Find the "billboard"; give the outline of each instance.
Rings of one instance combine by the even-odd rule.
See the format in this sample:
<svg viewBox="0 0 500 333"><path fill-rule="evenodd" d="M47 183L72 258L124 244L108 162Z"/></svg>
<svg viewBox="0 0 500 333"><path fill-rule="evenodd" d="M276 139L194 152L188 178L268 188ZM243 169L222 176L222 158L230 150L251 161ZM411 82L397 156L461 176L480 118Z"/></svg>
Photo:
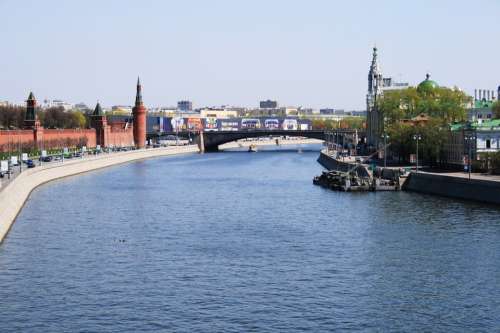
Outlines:
<svg viewBox="0 0 500 333"><path fill-rule="evenodd" d="M184 118L178 117L173 117L175 118L171 118L171 120L172 130L176 132L182 131L184 130L186 125L185 126Z"/></svg>
<svg viewBox="0 0 500 333"><path fill-rule="evenodd" d="M187 118L186 123L187 121L187 129L190 131L199 131L203 129L203 125L201 119L199 118Z"/></svg>
<svg viewBox="0 0 500 333"><path fill-rule="evenodd" d="M294 117L265 117L243 118L223 118L209 117L205 118L193 117L186 118L180 117L154 117L152 116L147 118L147 133L157 133L162 132L167 133L187 131L197 132L198 131L226 131L249 130L312 130L312 121L309 119L301 119Z"/></svg>
<svg viewBox="0 0 500 333"><path fill-rule="evenodd" d="M283 120L282 127L283 130L297 130L298 128L298 123L297 119L289 119L287 118Z"/></svg>
<svg viewBox="0 0 500 333"><path fill-rule="evenodd" d="M261 123L259 119L249 118L245 118L241 119L241 124L240 128L241 130L258 129L261 127Z"/></svg>
<svg viewBox="0 0 500 333"><path fill-rule="evenodd" d="M218 129L218 123L217 118L213 117L206 117L204 123L204 130L207 131L217 131Z"/></svg>
<svg viewBox="0 0 500 333"><path fill-rule="evenodd" d="M264 120L264 128L270 130L276 130L280 128L280 120L276 118L269 118Z"/></svg>
<svg viewBox="0 0 500 333"><path fill-rule="evenodd" d="M239 118L235 118L233 119L220 119L219 122L219 129L222 131L238 131L240 128L240 120Z"/></svg>

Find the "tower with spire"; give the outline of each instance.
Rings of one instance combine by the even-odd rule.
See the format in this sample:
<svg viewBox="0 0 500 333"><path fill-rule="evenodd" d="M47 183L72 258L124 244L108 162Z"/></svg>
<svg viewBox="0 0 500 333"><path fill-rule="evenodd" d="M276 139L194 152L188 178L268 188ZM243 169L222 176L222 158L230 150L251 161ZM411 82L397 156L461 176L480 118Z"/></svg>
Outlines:
<svg viewBox="0 0 500 333"><path fill-rule="evenodd" d="M96 106L93 112L90 117L91 119L91 126L95 129L96 133L96 144L102 147L106 147L108 144L110 132L106 117L99 102L97 102Z"/></svg>
<svg viewBox="0 0 500 333"><path fill-rule="evenodd" d="M36 113L36 105L37 103L34 95L32 91L30 93L27 100L26 101L26 110L24 122L24 128L27 129L34 129L40 125L38 119L38 117Z"/></svg>
<svg viewBox="0 0 500 333"><path fill-rule="evenodd" d="M33 130L33 136L35 147L39 147L43 141L44 128L43 128L36 112L37 102L33 93L31 91L26 102L26 110L24 122L23 127L27 130Z"/></svg>
<svg viewBox="0 0 500 333"><path fill-rule="evenodd" d="M135 146L142 149L145 145L146 139L146 109L144 106L142 96L142 88L139 77L138 77L137 81L137 85L135 105L132 110L133 116L133 134L134 138Z"/></svg>
<svg viewBox="0 0 500 333"><path fill-rule="evenodd" d="M377 47L373 47L373 52L372 61L368 75L368 89L366 98L367 120L367 145L377 148L378 146L383 124L378 108L378 100L382 93L382 89L384 82L382 73L378 63L377 54Z"/></svg>

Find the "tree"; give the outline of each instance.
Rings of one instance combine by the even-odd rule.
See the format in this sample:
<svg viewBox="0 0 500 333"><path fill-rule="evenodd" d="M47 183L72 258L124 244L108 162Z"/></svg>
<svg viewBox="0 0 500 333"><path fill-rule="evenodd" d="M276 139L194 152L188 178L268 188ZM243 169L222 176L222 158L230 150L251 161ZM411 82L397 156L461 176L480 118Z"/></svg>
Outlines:
<svg viewBox="0 0 500 333"><path fill-rule="evenodd" d="M500 100L498 100L492 105L493 117L495 119L500 119Z"/></svg>
<svg viewBox="0 0 500 333"><path fill-rule="evenodd" d="M466 105L471 100L469 96L457 89L438 87L419 92L416 88L411 87L403 90L386 91L377 103L384 120L384 131L388 133L392 151L397 154L400 160L408 161L409 155L416 152L416 146L412 136L419 134L423 137L419 145L419 149L423 157L430 163L436 162L441 158L442 148L447 141L449 124L455 122L463 122L466 118ZM428 120L418 122L411 120L424 113Z"/></svg>
<svg viewBox="0 0 500 333"><path fill-rule="evenodd" d="M72 122L75 128L83 128L87 127L87 119L85 115L81 112L79 111L73 110L72 115Z"/></svg>
<svg viewBox="0 0 500 333"><path fill-rule="evenodd" d="M25 108L18 106L12 106L0 106L0 128L9 129L21 128L23 127L25 112Z"/></svg>

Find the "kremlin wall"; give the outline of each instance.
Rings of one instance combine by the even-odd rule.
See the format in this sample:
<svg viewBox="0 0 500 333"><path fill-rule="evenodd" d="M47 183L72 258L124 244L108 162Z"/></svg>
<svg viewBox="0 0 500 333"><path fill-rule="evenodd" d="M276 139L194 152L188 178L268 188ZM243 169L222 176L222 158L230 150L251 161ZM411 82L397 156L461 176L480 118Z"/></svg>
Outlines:
<svg viewBox="0 0 500 333"><path fill-rule="evenodd" d="M23 129L15 130L0 130L0 152L16 151L17 150L27 151L40 150L83 147L94 148L98 145L102 147L117 146L134 146L141 148L145 146L146 134L146 110L143 104L140 80L137 84L136 102L133 111L133 123L122 121L118 121L108 122L99 103L90 117L90 128L84 129L46 129L42 127L36 113L36 100L33 93L30 93L27 103Z"/></svg>

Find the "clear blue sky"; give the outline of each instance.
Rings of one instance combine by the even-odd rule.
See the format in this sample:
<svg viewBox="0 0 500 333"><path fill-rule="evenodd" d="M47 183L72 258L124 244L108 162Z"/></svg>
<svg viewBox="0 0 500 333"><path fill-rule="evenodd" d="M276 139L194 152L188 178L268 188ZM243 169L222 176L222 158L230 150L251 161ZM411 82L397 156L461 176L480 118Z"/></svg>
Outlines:
<svg viewBox="0 0 500 333"><path fill-rule="evenodd" d="M325 1L262 0L242 1L230 0L126 1L0 0L0 100L23 101L32 89L39 100L56 98L93 105L99 99L104 105L133 104L137 74L142 77L145 104L153 106L174 105L179 99L191 99L197 106L226 104L231 105L256 106L261 99L277 99L281 105L364 109L367 74L373 45L377 43L383 73L416 84L424 78L427 70L440 85L457 85L472 95L474 88L496 89L500 82L499 42L500 22L500 0L431 0Z"/></svg>

